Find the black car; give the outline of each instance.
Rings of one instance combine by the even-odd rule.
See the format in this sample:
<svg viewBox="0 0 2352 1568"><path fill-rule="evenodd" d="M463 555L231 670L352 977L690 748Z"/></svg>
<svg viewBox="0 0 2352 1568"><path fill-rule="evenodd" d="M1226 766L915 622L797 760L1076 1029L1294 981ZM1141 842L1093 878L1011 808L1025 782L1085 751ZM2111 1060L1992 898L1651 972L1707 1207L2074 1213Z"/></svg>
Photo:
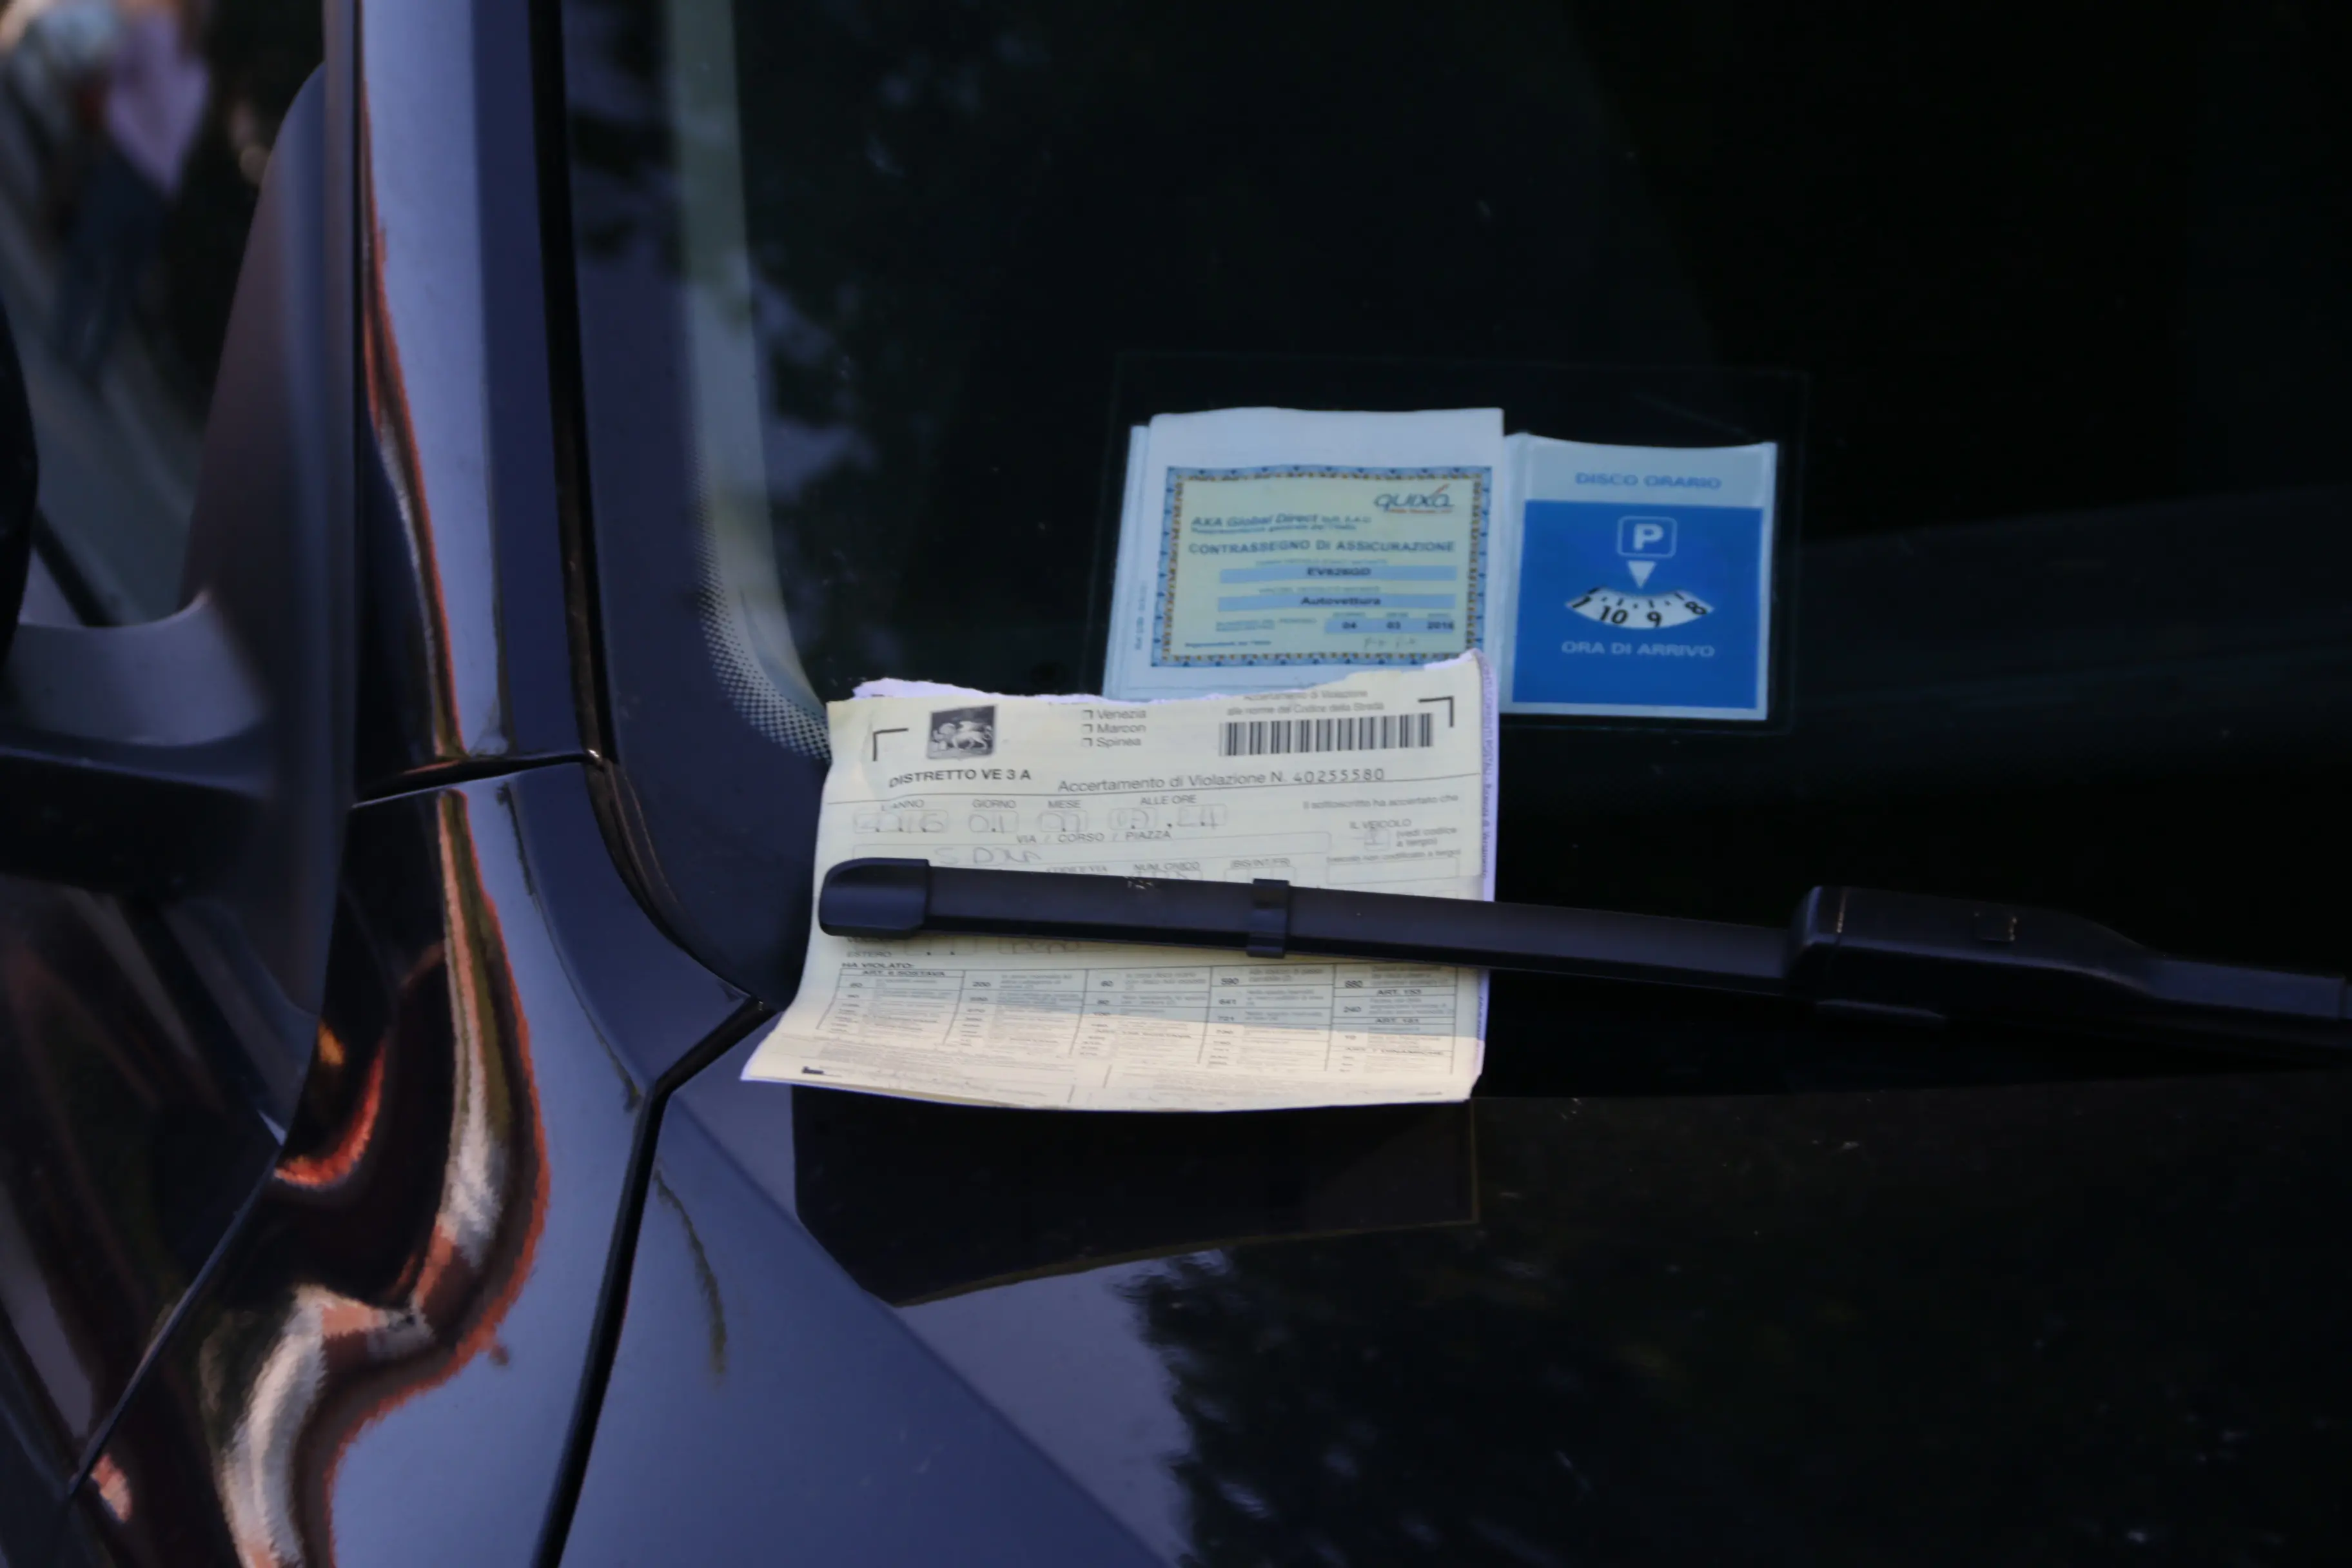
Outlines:
<svg viewBox="0 0 2352 1568"><path fill-rule="evenodd" d="M999 1110L743 1080L757 1037L792 999L815 907L825 703L883 674L1021 695L1097 689L1127 427L1157 413L1503 406L1517 429L1663 447L1782 444L1784 685L1764 726L1506 720L1499 750L1502 900L1771 928L1824 885L1944 899L1962 968L2069 915L2197 961L2332 977L2352 965L2352 13L2322 3L1874 6L1562 0L1433 5L1081 0L226 0L113 7L118 64L35 114L0 91L0 1563L2305 1563L2352 1551L2346 986L2310 981L2299 1020L2038 1006L2029 990L1854 997L1497 972L1480 1089L1468 1103L1194 1115ZM113 100L136 89L170 109L166 178ZM106 332L59 302L110 265Z"/></svg>

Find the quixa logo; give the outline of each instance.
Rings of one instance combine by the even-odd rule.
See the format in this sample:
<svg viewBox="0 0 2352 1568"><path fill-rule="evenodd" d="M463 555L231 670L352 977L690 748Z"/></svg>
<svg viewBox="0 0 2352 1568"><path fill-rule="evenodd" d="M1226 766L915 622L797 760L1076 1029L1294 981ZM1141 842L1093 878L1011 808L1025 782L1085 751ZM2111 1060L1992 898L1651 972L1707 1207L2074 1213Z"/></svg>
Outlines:
<svg viewBox="0 0 2352 1568"><path fill-rule="evenodd" d="M1417 493L1386 492L1375 498L1374 504L1379 510L1388 512L1437 513L1450 511L1454 504L1449 484L1442 484L1428 491Z"/></svg>

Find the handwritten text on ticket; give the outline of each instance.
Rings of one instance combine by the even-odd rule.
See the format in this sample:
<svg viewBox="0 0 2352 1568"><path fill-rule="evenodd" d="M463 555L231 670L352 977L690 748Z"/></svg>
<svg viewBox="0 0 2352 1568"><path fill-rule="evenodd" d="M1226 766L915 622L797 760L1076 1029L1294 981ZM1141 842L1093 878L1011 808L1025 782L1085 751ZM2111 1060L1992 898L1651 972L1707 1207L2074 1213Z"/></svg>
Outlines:
<svg viewBox="0 0 2352 1568"><path fill-rule="evenodd" d="M1125 705L964 694L866 698L830 705L834 755L818 833L817 871L856 856L909 856L944 866L1296 883L1478 899L1488 886L1483 671L1475 657L1426 668L1370 671L1305 691ZM1266 960L1171 948L969 937L862 940L814 934L799 995L753 1054L747 1078L998 1104L1079 1108L1198 1110L1464 1099L1480 1068L1481 977L1475 971L1360 961Z"/></svg>

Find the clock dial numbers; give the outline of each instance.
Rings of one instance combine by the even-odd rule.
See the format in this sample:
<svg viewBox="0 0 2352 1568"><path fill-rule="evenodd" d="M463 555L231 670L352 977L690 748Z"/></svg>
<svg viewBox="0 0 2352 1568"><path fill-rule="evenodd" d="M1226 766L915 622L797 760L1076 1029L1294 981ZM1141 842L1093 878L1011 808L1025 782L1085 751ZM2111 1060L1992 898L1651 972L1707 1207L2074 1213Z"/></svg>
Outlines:
<svg viewBox="0 0 2352 1568"><path fill-rule="evenodd" d="M1631 630L1660 630L1685 626L1713 613L1713 606L1681 589L1654 595L1630 594L1598 585L1568 603L1567 607L1597 624Z"/></svg>

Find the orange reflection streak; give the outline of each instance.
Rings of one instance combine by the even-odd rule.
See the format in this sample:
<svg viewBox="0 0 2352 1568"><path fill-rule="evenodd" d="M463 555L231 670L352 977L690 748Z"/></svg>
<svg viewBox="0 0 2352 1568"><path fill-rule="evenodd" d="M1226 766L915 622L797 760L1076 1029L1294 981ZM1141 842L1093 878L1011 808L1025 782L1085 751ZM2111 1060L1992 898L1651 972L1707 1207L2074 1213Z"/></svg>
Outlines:
<svg viewBox="0 0 2352 1568"><path fill-rule="evenodd" d="M90 1469L90 1479L95 1485L103 1506L118 1524L127 1524L132 1520L134 1510L134 1496L129 1477L110 1455L101 1454Z"/></svg>
<svg viewBox="0 0 2352 1568"><path fill-rule="evenodd" d="M309 1154L291 1154L281 1159L273 1173L274 1181L315 1194L331 1193L349 1181L373 1146L383 1108L386 1053L379 1048L367 1066L359 1100L349 1121L327 1148ZM321 1028L321 1056L325 1055L325 1042L333 1038L332 1031Z"/></svg>
<svg viewBox="0 0 2352 1568"><path fill-rule="evenodd" d="M372 115L362 95L359 144L360 187L367 206L363 226L367 240L362 266L362 357L368 419L396 506L417 598L415 608L422 633L423 683L429 700L431 761L450 762L465 755L465 741L451 653L452 639L441 587L441 573L405 376L393 327L393 312L384 265L390 246L373 199Z"/></svg>
<svg viewBox="0 0 2352 1568"><path fill-rule="evenodd" d="M514 992L498 908L482 883L466 797L452 791L435 801L445 937L412 971L349 1120L322 1154L286 1159L277 1175L285 1186L305 1192L340 1179L362 1188L402 1163L362 1157L389 1123L384 1086L403 1081L394 1052L447 1052L439 1072L409 1071L406 1082L433 1086L445 1154L430 1213L383 1297L362 1300L312 1279L294 1282L272 1313L225 1321L205 1348L207 1363L241 1367L228 1387L206 1378L205 1404L232 1402L214 1474L239 1560L257 1568L288 1568L332 1561L331 1499L336 1469L362 1430L400 1405L442 1384L496 1342L499 1327L529 1276L548 1206L548 1172L526 1021Z"/></svg>

